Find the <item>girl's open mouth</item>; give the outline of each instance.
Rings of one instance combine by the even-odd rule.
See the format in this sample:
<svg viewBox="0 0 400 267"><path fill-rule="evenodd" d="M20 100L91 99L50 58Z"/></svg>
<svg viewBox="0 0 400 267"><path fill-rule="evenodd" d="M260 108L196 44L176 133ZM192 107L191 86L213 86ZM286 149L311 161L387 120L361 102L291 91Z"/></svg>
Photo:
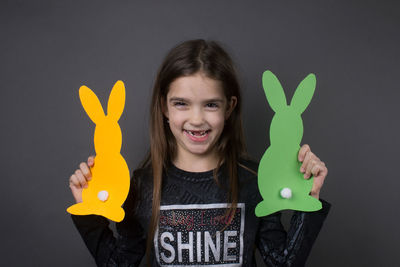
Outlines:
<svg viewBox="0 0 400 267"><path fill-rule="evenodd" d="M184 130L185 134L193 141L200 142L205 141L208 137L211 130L200 131L196 131Z"/></svg>

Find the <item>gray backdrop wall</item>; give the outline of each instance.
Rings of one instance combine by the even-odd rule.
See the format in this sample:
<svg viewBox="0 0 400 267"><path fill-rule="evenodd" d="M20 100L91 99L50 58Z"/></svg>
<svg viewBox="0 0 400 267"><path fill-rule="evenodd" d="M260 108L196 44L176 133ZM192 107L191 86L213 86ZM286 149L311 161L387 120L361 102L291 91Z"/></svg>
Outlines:
<svg viewBox="0 0 400 267"><path fill-rule="evenodd" d="M158 66L168 50L181 41L196 38L214 39L223 44L232 55L238 67L243 88L245 131L250 154L259 159L269 142L268 133L272 112L267 103L261 84L261 73L268 68L278 75L290 99L299 81L312 71L317 74L317 89L311 104L303 115L305 130L303 142L310 144L313 151L328 164L329 173L321 196L331 202L333 207L308 260L308 266L400 266L398 257L400 181L399 170L399 85L400 10L397 1L166 1L4 1L0 2L0 59L1 175L1 261L3 266L95 266L65 209L73 202L68 186L68 179L81 161L94 152L92 141L94 126L82 109L78 96L78 89L83 83L95 91L104 105L113 84L119 79L125 82L127 89L127 105L120 121L124 137L122 152L132 170L140 161L148 148L148 112L152 85Z"/></svg>

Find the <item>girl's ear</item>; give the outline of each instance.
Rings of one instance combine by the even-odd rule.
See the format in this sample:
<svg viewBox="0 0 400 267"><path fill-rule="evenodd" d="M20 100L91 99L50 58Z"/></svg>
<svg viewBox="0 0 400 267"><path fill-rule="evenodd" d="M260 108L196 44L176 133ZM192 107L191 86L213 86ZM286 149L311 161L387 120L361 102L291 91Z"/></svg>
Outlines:
<svg viewBox="0 0 400 267"><path fill-rule="evenodd" d="M309 104L313 96L315 90L316 84L316 78L314 74L310 73L298 86L292 98L290 106L294 109L300 114L302 114Z"/></svg>
<svg viewBox="0 0 400 267"><path fill-rule="evenodd" d="M121 116L124 109L125 101L125 90L124 83L121 81L117 81L113 87L109 97L107 109L107 116L111 117L113 120L118 121Z"/></svg>
<svg viewBox="0 0 400 267"><path fill-rule="evenodd" d="M275 113L287 106L287 103L285 94L283 89L278 79L277 78L271 71L268 70L263 73L262 81L265 94L268 101L271 107Z"/></svg>
<svg viewBox="0 0 400 267"><path fill-rule="evenodd" d="M85 86L81 86L79 90L79 94L81 103L84 109L91 120L96 124L105 118L105 117L104 111L99 100L93 91L89 89L89 88Z"/></svg>
<svg viewBox="0 0 400 267"><path fill-rule="evenodd" d="M225 119L228 119L230 116L235 107L236 107L237 103L237 98L236 96L232 96L230 100L229 102L228 100L226 113L225 115Z"/></svg>

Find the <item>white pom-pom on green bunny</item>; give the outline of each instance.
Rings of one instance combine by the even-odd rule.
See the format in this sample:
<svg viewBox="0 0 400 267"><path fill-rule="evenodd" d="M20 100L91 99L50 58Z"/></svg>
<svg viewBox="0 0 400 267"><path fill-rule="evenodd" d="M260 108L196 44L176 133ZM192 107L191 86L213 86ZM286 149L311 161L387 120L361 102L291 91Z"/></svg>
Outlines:
<svg viewBox="0 0 400 267"><path fill-rule="evenodd" d="M106 116L100 102L94 92L85 86L81 86L79 90L79 94L82 105L90 119L96 124L94 136L94 143L96 154L94 166L91 168L92 178L88 183L88 187L82 191L82 202L71 206L67 210L69 213L77 215L87 215L92 214L101 215L113 221L119 222L123 220L125 213L122 206L128 194L130 185L130 173L125 160L120 153L122 142L122 134L118 121L123 112L125 103L125 88L122 81L117 81L113 87L109 97Z"/></svg>
<svg viewBox="0 0 400 267"><path fill-rule="evenodd" d="M267 70L263 75L262 81L265 94L268 101L275 114L271 122L270 129L270 146L265 152L260 162L258 170L258 185L260 193L263 199L256 207L255 214L259 217L268 215L278 211L287 209L305 211L315 211L322 208L322 203L315 198L309 195L313 184L313 178L306 180L300 170L301 163L298 160L298 154L303 134L303 124L301 115L310 103L316 87L316 79L314 74L309 74L298 86L291 101L290 105L288 105L284 91L279 81L273 73Z"/></svg>

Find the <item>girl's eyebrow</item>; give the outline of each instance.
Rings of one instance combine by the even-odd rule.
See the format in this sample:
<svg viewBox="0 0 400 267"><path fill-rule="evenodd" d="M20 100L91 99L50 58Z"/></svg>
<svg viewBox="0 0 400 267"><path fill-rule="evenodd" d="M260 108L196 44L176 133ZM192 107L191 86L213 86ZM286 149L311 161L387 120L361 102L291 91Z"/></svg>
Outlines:
<svg viewBox="0 0 400 267"><path fill-rule="evenodd" d="M206 102L222 102L220 103L224 102L223 99L219 98L212 98L214 99L210 99L203 101Z"/></svg>
<svg viewBox="0 0 400 267"><path fill-rule="evenodd" d="M184 102L188 102L188 100L184 98L176 97L171 97L169 100L169 102L177 101Z"/></svg>
<svg viewBox="0 0 400 267"><path fill-rule="evenodd" d="M171 97L169 100L169 102L177 101L184 102L189 102L191 101L185 98L177 97ZM213 99L209 99L202 101L205 102L222 102L220 103L224 102L223 99L219 98L211 98Z"/></svg>

